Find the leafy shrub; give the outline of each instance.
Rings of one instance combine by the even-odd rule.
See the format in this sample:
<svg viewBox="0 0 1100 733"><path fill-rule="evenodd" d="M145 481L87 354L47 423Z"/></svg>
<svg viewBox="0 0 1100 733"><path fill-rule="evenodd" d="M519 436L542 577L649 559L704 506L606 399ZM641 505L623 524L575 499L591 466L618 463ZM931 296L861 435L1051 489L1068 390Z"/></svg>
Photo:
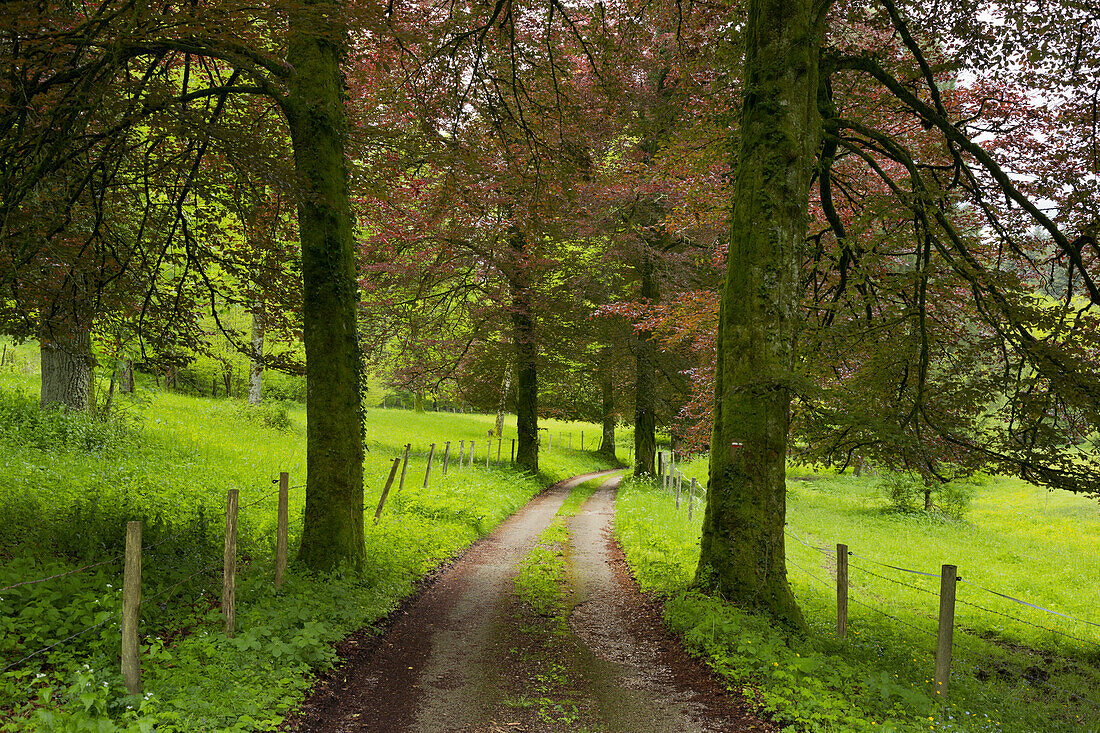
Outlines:
<svg viewBox="0 0 1100 733"><path fill-rule="evenodd" d="M289 431L292 425L287 405L279 400L268 400L259 405L243 404L234 412L238 418L276 430L284 432Z"/></svg>
<svg viewBox="0 0 1100 733"><path fill-rule="evenodd" d="M879 483L879 491L885 497L890 511L907 514L926 511L926 497L930 503L930 511L952 519L961 519L968 509L973 493L972 489L962 481L937 482L926 484L924 479L918 475L906 472L885 472Z"/></svg>
<svg viewBox="0 0 1100 733"><path fill-rule="evenodd" d="M130 413L116 412L106 415L70 410L63 406L43 410L36 399L21 391L12 392L0 391L0 442L20 447L32 447L42 451L118 452L133 445L137 438L136 422Z"/></svg>

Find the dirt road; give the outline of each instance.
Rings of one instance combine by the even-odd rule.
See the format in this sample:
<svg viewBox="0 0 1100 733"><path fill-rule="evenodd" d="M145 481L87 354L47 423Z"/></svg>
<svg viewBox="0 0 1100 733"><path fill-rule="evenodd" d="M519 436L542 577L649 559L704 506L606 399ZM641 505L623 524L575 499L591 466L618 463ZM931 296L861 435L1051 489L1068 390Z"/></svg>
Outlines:
<svg viewBox="0 0 1100 733"><path fill-rule="evenodd" d="M298 716L284 727L296 731L384 731L416 733L442 731L650 731L657 732L770 731L775 729L750 717L739 700L726 695L700 665L688 657L661 625L658 606L637 592L611 535L617 477L609 478L567 523L570 539L565 555L566 580L560 612L551 616L537 614L514 594L515 567L536 542L574 486L595 474L564 481L540 494L443 573L415 601L407 605L384 636L354 638L342 648L347 663L323 680Z"/></svg>

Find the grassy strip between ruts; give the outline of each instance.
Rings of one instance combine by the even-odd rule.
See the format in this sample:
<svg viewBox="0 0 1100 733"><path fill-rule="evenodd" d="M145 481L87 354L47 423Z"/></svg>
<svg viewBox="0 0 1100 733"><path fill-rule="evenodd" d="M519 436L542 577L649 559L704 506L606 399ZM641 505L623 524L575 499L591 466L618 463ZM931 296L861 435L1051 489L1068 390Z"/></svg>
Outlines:
<svg viewBox="0 0 1100 733"><path fill-rule="evenodd" d="M563 608L562 590L564 586L566 573L565 554L569 540L569 534L564 521L574 515L585 502L608 480L608 476L600 476L574 486L548 526L539 536L536 544L518 564L514 586L517 596L526 603L539 615L550 617L559 617Z"/></svg>
<svg viewBox="0 0 1100 733"><path fill-rule="evenodd" d="M1072 600L1073 588L1048 588L1064 571L1058 559L1092 541L1081 530L1095 525L1095 505L1082 498L1054 496L1055 513L1045 517L1013 517L1013 503L1035 503L1017 481L993 480L977 488L969 522L893 514L876 505L876 479L813 475L811 481L791 481L788 517L799 533L786 538L792 585L812 629L807 639L791 639L731 604L702 595L690 587L698 557L702 510L689 523L685 511L674 509L674 498L649 482L624 481L616 512L616 532L640 586L666 597L666 622L736 690L742 692L788 731L1012 731L1016 733L1095 732L1100 729L1098 646L1095 631L1028 610L960 584L954 661L947 705L932 699L938 579L900 574L901 586L891 580L897 575L874 561L937 573L939 562L960 564L960 573L979 582L992 576L991 588L1091 617ZM843 642L834 637L836 614L828 542L845 541L860 550L853 556L849 637ZM1017 570L1016 554L1022 550L1048 559L1049 576L1041 563ZM705 461L684 467L689 476L705 474ZM880 578L857 573L856 565L873 570ZM1081 641L1045 630L1063 628ZM1016 536L1032 532L1031 543ZM1097 587L1090 574L1084 587Z"/></svg>
<svg viewBox="0 0 1100 733"><path fill-rule="evenodd" d="M271 730L302 698L317 671L333 663L332 643L352 630L373 624L390 612L424 574L489 531L551 481L608 466L590 453L544 450L540 477L497 467L495 450L486 471L483 441L473 466L457 467L454 453L444 476L438 453L427 489L423 484L429 442L482 440L493 419L489 416L368 411L367 505L373 510L390 463L408 441L414 446L404 490L392 492L378 525L366 524L367 563L362 573L313 577L292 571L280 592L272 589L270 560L276 509L272 481L280 469L289 469L296 487L304 464L304 418L300 405L284 405L288 422L277 430L237 403L146 391L126 400L120 422L103 427L78 416L36 420L30 383L24 396L0 390L0 445L5 470L0 475L0 512L13 519L0 528L0 589L0 618L0 678L0 730ZM143 695L126 695L118 670L121 563L114 560L120 551L126 520L145 520L142 625ZM237 634L227 638L218 609L224 494L229 487L241 490ZM304 488L291 491L291 547L300 528ZM102 562L102 566L40 583L14 585ZM409 431L410 417L416 424L418 444Z"/></svg>

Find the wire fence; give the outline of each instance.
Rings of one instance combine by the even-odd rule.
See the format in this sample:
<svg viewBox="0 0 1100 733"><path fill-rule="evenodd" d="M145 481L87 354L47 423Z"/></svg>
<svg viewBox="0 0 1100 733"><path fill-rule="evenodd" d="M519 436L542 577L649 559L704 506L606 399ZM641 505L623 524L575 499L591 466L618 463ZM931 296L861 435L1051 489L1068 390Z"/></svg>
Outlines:
<svg viewBox="0 0 1100 733"><path fill-rule="evenodd" d="M950 606L948 621L951 631L959 631L961 638L953 642L950 634L946 637L949 657L969 663L978 674L990 674L981 670L993 664L1000 664L999 674L1008 675L1009 662L995 662L996 654L1007 655L1027 649L1023 644L1004 640L1000 642L975 633L973 629L959 622L955 615L956 604L962 609L993 616L1052 634L1066 641L1082 645L1093 654L1100 648L1100 641L1054 627L1067 622L1100 628L1100 623L1038 605L956 575L955 566L945 565L938 574L888 563L848 550L841 571L836 549L816 545L790 527L785 527L785 533L806 549L824 556L819 570L833 577L823 582L836 584L838 614L845 613L844 625L838 623L838 628L847 628L847 606L849 602L883 617L922 636L937 639L937 656L944 646L943 602ZM848 571L853 571L866 580L872 579L937 599L940 616L939 631L932 631L881 608L891 601L877 595L865 582L853 583ZM1069 700L1100 711L1100 702L1079 690L1074 691L1051 681L1052 673L1034 666L1012 673L1035 686L1043 686ZM1054 623L1042 623L955 595L956 582L1041 614ZM1088 680L1086 690L1093 690L1100 681L1100 673L1092 664L1080 664L1072 656L1032 650L1044 660L1057 663L1062 673L1071 671ZM885 570L914 577L934 578L941 581L940 588L933 589L892 577ZM820 574L808 568L788 553L787 562L809 578L814 588L822 580ZM916 615L936 619L930 612L910 609ZM866 598L877 598L879 605L867 602ZM943 596L943 588L950 588L950 596ZM849 558L858 558L860 562L852 562ZM985 651L976 652L975 646Z"/></svg>
<svg viewBox="0 0 1100 733"><path fill-rule="evenodd" d="M8 672L50 651L76 640L121 618L121 613L116 612L94 623L23 655L0 668L0 673ZM125 559L125 552L111 558L43 577L20 581L1 588L1 592L25 586L36 585L118 563ZM225 562L223 557L207 563L178 580L141 599L139 606L144 606L164 598L202 574L209 573ZM146 553L174 541L179 541L194 532L190 527L141 546L140 553ZM262 495L238 507L237 511L253 508L271 499L282 491L281 487L270 491L264 486ZM224 519L229 511L228 507L211 518L215 520ZM304 488L302 484L287 487L287 491Z"/></svg>

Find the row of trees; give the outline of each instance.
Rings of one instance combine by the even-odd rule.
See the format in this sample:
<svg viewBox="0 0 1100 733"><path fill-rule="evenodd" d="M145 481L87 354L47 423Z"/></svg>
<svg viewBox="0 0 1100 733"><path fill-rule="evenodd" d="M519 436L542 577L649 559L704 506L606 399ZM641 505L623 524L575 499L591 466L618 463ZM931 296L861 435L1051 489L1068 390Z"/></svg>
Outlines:
<svg viewBox="0 0 1100 733"><path fill-rule="evenodd" d="M825 0L667 3L651 0L574 4L548 0L399 4L297 0L245 6L219 0L154 8L128 0L93 5L18 2L0 30L6 74L0 84L0 326L43 343L43 399L86 405L86 386L93 333L121 355L143 350L162 360L202 346L207 316L242 351L261 363L294 370L293 342L304 341L307 390L307 505L301 559L318 570L362 561L361 382L367 366L414 393L451 392L493 411L516 411L519 463L536 471L540 413L600 419L608 452L619 415L635 424L635 473L652 473L658 424L690 448L710 447L710 481L698 584L801 627L783 566L784 472L788 454L845 465L862 458L916 471L932 482L987 466L1074 491L1100 491L1088 454L1100 403L1096 221L1100 164L1096 134L1096 14L1073 4L983 9L970 2L865 5ZM236 331L219 317L227 305L254 314L251 332Z"/></svg>

